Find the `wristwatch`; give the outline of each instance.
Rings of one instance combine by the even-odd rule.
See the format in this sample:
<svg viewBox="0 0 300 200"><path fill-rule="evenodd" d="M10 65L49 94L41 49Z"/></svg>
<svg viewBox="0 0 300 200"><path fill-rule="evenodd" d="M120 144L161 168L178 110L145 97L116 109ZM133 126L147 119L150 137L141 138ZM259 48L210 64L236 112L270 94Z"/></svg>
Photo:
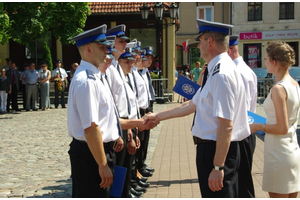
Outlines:
<svg viewBox="0 0 300 200"><path fill-rule="evenodd" d="M214 166L213 169L219 171L224 170L224 166Z"/></svg>

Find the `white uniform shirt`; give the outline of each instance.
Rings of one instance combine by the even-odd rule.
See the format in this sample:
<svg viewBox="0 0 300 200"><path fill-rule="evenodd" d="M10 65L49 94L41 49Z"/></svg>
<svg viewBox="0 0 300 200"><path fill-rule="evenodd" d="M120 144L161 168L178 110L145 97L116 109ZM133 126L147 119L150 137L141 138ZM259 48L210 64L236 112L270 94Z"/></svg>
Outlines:
<svg viewBox="0 0 300 200"><path fill-rule="evenodd" d="M86 141L84 129L90 127L92 122L98 125L102 133L102 138L104 143L105 143L117 140L119 136L117 118L114 108L114 103L110 91L108 91L100 79L101 74L98 68L91 64L85 61L81 60L81 62L73 77L72 84L70 84L68 100L67 121L68 128L68 132L69 136L73 137L78 140Z"/></svg>
<svg viewBox="0 0 300 200"><path fill-rule="evenodd" d="M155 93L153 86L152 87L151 77L150 78L150 85L149 82L148 77L146 73L149 73L149 77L150 75L148 68L145 68L144 66L142 74L144 78L145 77L146 82L147 86L147 89L149 93L150 100L153 101L155 100L155 98L151 98L150 90L149 86L150 88L151 86L154 93Z"/></svg>
<svg viewBox="0 0 300 200"><path fill-rule="evenodd" d="M138 102L139 108L145 109L149 107L149 94L147 84L147 76L145 81L144 75L143 77L138 71L137 67L134 66L132 69L132 75L134 75L136 80L138 91L138 96L137 100Z"/></svg>
<svg viewBox="0 0 300 200"><path fill-rule="evenodd" d="M256 112L257 94L257 77L256 75L250 67L246 64L241 56L234 60L235 65L236 63L237 69L241 75L243 80L246 94L247 108L250 111L254 113Z"/></svg>
<svg viewBox="0 0 300 200"><path fill-rule="evenodd" d="M129 116L127 117L130 119L138 119L140 115L139 113L139 109L137 100L136 95L134 91L134 83L131 75L130 78L130 82L132 86L132 89L130 86L128 82L128 76L132 74L129 73L125 78L126 80L125 85L128 93L129 101L130 99L131 112Z"/></svg>
<svg viewBox="0 0 300 200"><path fill-rule="evenodd" d="M113 96L114 101L118 110L120 117L124 118L129 116L128 110L128 106L127 101L125 87L125 83L124 81L125 77L121 67L119 65L120 73L119 72L115 66L111 65L110 65L106 71L106 73L110 86ZM121 73L121 77L120 75Z"/></svg>
<svg viewBox="0 0 300 200"><path fill-rule="evenodd" d="M202 139L212 140L216 141L219 122L218 121L218 117L233 121L233 127L231 141L239 141L249 136L250 130L248 123L246 100L246 98L243 81L240 74L236 69L236 66L227 53L222 53L212 59L208 65L208 72L207 81L201 92L198 90L192 100L196 107L196 113L194 125L192 129L193 135Z"/></svg>
<svg viewBox="0 0 300 200"><path fill-rule="evenodd" d="M57 68L53 70L52 73L51 77L53 77L57 76L57 73L60 77L59 70L60 72L62 77L61 78L63 79L68 77L68 75L65 70L66 69L61 68Z"/></svg>

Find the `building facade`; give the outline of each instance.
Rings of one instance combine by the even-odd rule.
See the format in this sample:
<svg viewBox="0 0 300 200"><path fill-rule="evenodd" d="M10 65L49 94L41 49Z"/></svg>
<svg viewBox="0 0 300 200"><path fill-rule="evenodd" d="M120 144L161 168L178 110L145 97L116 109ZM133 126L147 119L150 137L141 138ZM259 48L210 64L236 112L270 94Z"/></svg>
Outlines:
<svg viewBox="0 0 300 200"><path fill-rule="evenodd" d="M295 66L299 66L299 51L300 29L300 13L296 11L300 9L300 2L234 2L232 4L232 21L234 26L233 31L233 35L239 35L239 50L245 61L252 68L264 68L266 67L264 62L265 52L268 42L275 40L280 40L289 44L295 50L296 56L296 61Z"/></svg>

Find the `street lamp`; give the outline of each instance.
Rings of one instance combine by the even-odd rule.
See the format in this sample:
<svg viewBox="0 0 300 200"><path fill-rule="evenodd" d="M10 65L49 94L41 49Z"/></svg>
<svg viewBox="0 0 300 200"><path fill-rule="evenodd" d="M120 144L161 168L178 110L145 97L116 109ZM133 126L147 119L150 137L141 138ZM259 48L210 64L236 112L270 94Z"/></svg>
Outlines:
<svg viewBox="0 0 300 200"><path fill-rule="evenodd" d="M153 10L156 18L158 22L157 25L157 37L159 40L159 45L157 49L158 53L159 69L158 75L161 80L161 37L162 25L166 25L167 28L169 25L173 25L176 24L172 22L172 23L163 24L161 25L163 17L164 6L163 6L162 2L156 2L154 6L153 5ZM147 20L148 18L150 8L144 2L144 4L141 8L140 6L140 10L142 17L143 20ZM175 18L176 20L176 15L178 11L178 7L173 3L169 6L170 18L174 21ZM160 80L160 86L158 93L159 97L162 97L162 81Z"/></svg>

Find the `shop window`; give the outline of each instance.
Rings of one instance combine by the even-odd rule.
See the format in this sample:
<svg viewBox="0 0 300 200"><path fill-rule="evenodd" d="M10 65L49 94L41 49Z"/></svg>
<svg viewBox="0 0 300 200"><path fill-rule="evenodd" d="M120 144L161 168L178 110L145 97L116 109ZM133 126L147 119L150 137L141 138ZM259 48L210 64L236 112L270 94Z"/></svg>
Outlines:
<svg viewBox="0 0 300 200"><path fill-rule="evenodd" d="M261 21L262 19L262 2L250 2L252 3L248 3L248 21Z"/></svg>
<svg viewBox="0 0 300 200"><path fill-rule="evenodd" d="M260 68L262 67L261 58L261 43L254 43L252 44L244 44L243 49L243 55L244 60L249 67L252 68Z"/></svg>
<svg viewBox="0 0 300 200"><path fill-rule="evenodd" d="M197 7L197 17L198 15L197 19L201 19L209 21L214 21L214 7L212 6L199 6L201 7Z"/></svg>
<svg viewBox="0 0 300 200"><path fill-rule="evenodd" d="M292 2L285 2L283 3L279 3L279 18L280 20L289 19L294 19L294 3Z"/></svg>

